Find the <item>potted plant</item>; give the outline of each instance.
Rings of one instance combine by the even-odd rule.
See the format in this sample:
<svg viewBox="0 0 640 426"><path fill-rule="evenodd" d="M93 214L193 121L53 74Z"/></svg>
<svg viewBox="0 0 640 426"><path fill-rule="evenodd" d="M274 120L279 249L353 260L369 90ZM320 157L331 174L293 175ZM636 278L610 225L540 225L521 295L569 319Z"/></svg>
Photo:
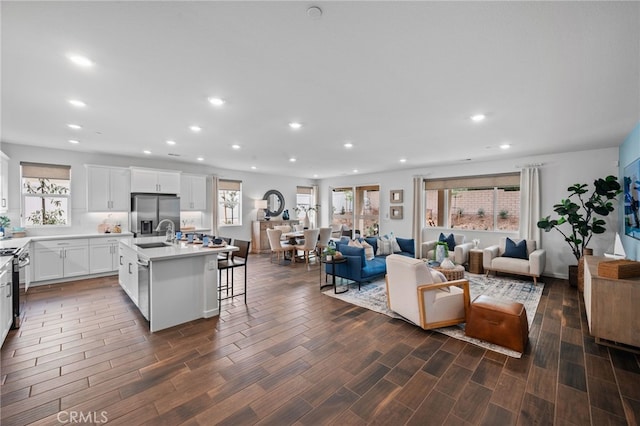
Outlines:
<svg viewBox="0 0 640 426"><path fill-rule="evenodd" d="M5 228L9 226L10 224L10 219L6 216L0 216L0 237L3 237L5 234Z"/></svg>
<svg viewBox="0 0 640 426"><path fill-rule="evenodd" d="M581 184L577 183L567 188L569 195L566 199L562 199L560 203L553 206L553 210L558 214L558 219L552 219L548 215L537 222L537 227L548 232L554 229L561 233L565 240L569 245L575 258L579 262L584 253L587 246L594 234L601 234L606 231L605 222L601 217L607 216L615 209L613 201L621 192L621 186L615 176L610 175L603 179L601 178L594 180L594 188L590 191L587 184ZM569 273L570 281L577 278L577 265L570 265ZM565 224L569 226L564 230L560 227Z"/></svg>
<svg viewBox="0 0 640 426"><path fill-rule="evenodd" d="M435 243L434 252L434 260L439 263L441 263L444 259L448 258L448 243L445 241L439 241Z"/></svg>

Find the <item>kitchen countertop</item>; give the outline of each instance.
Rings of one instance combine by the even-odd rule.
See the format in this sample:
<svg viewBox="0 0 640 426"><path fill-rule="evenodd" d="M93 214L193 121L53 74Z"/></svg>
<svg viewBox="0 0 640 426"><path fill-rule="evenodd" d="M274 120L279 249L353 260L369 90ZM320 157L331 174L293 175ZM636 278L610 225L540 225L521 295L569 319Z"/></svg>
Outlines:
<svg viewBox="0 0 640 426"><path fill-rule="evenodd" d="M178 257L202 256L228 252L237 251L238 247L229 245L225 247L217 248L213 248L205 247L201 244L190 244L185 241L181 241L164 247L152 248L140 248L135 243L164 242L166 237L145 237L143 238L136 238L131 241L121 241L122 244L136 251L141 258L150 261L156 261L166 259L172 259Z"/></svg>

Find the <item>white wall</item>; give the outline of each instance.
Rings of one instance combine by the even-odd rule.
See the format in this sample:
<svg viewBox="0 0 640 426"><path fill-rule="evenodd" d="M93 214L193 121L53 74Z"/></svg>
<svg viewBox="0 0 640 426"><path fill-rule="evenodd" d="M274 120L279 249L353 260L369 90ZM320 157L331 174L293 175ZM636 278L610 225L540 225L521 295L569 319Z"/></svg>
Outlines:
<svg viewBox="0 0 640 426"><path fill-rule="evenodd" d="M499 161L476 162L419 168L365 175L356 175L320 180L320 225L329 224L329 199L331 187L376 184L381 186L381 214L380 233L385 234L391 232L399 236L411 236L412 196L412 177L417 175L429 178L476 175L512 172L527 164L541 163L541 215L545 216L553 213L553 205L568 195L566 188L575 183L591 183L597 178L612 174L618 176L618 147L570 153L524 157ZM86 213L86 180L84 164L96 164L127 167L132 166L179 170L186 173L217 175L222 178L243 180L243 227L221 227L220 235L250 240L251 232L251 221L255 220L257 212L253 205L254 199L260 199L268 189L277 189L285 196L285 207L292 213L296 198L296 185L306 186L314 184L314 180L227 170L209 165L196 165L171 161L113 156L62 150L54 150L3 143L1 148L11 159L9 171L9 215L13 225L20 224L19 165L20 161L66 164L72 166L72 225L65 229L65 233L94 232L104 216ZM543 233L541 245L547 250L547 263L545 274L565 278L567 274L566 264L576 264L569 247L558 232ZM612 251L615 232L618 228L618 217L615 213L607 218L609 232L595 237L590 245L596 255ZM400 220L390 220L388 214L390 205L389 190L404 189L404 218ZM456 231L466 233L468 241L477 237L483 247L496 243L500 234L483 231ZM47 235L53 233L61 233L60 229L50 230L30 230L29 235ZM443 228L426 229L424 234L436 237ZM209 227L212 219L207 211L204 224Z"/></svg>
<svg viewBox="0 0 640 426"><path fill-rule="evenodd" d="M541 188L541 216L552 215L553 205L558 203L568 195L567 188L576 183L586 183L591 186L595 179L611 174L617 176L618 148L603 149L551 155L532 156L500 161L472 162L380 173L376 174L348 176L323 180L320 185L322 200L326 200L331 187L371 184L379 184L381 191L381 206L382 218L380 228L382 234L392 232L398 236L411 236L412 224L412 177L418 175L427 178L436 178L513 172L528 164L540 164ZM556 230L549 233L542 232L541 244L547 251L547 260L545 274L563 278L567 278L567 264L577 264L568 245ZM617 214L607 217L607 229L612 231L593 238L589 246L593 248L596 255L612 250L617 222ZM387 215L390 207L389 190L404 189L404 220L390 220ZM518 235L483 231L469 231L455 230L466 235L468 241L476 238L480 240L482 248L496 243L501 235ZM442 228L427 228L422 234L436 239L440 232L452 232ZM327 202L323 202L321 223L328 223L329 215Z"/></svg>
<svg viewBox="0 0 640 426"><path fill-rule="evenodd" d="M285 207L292 211L296 198L296 185L308 186L314 184L314 180L228 170L210 165L198 165L167 160L126 157L66 150L59 150L3 143L0 150L10 157L9 178L8 216L11 220L12 226L20 226L20 198L19 165L21 161L71 165L72 214L70 227L47 229L38 228L28 229L28 235L49 235L97 232L97 225L107 217L106 213L86 213L86 197L87 193L85 164L92 164L123 167L131 166L175 170L193 174L216 175L221 178L235 179L243 181L243 225L222 227L218 231L223 236L251 240L251 222L256 219L257 211L254 207L254 200L263 198L264 193L271 189L278 189L285 198ZM113 214L113 219L121 221L127 231L128 222L128 214ZM211 225L210 208L203 215L203 226L208 229ZM211 205L210 187L208 187L209 196L207 205Z"/></svg>

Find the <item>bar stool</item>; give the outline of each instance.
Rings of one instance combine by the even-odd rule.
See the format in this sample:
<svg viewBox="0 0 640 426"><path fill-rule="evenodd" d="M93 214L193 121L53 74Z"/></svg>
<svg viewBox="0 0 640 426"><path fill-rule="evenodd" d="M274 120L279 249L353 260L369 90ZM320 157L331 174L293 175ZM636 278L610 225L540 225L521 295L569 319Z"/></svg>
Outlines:
<svg viewBox="0 0 640 426"><path fill-rule="evenodd" d="M244 302L246 305L247 281L247 271L246 267L248 258L250 243L249 241L239 240L234 240L234 245L240 250L230 253L229 259L219 259L218 262L219 275L218 288L218 305L220 310L221 301L224 300L239 296L244 295ZM234 293L234 269L244 267L244 290L240 293ZM224 285L221 278L222 270L226 270L226 282ZM229 270L231 270L231 283L229 283ZM223 298L223 290L225 294Z"/></svg>

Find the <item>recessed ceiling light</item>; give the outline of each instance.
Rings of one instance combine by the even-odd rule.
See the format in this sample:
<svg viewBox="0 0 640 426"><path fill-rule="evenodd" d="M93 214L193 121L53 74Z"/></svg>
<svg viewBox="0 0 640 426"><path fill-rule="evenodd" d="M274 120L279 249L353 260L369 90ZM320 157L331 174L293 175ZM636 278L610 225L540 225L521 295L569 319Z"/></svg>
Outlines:
<svg viewBox="0 0 640 426"><path fill-rule="evenodd" d="M70 54L72 55L68 55L68 59L76 65L86 68L92 67L94 64L91 60L86 57L80 55L76 55Z"/></svg>
<svg viewBox="0 0 640 426"><path fill-rule="evenodd" d="M352 148L353 146L354 145L350 142L346 142L348 143L344 143L344 147L348 149Z"/></svg>
<svg viewBox="0 0 640 426"><path fill-rule="evenodd" d="M241 148L240 145L236 144L233 144L231 147L233 148L231 149L238 150Z"/></svg>
<svg viewBox="0 0 640 426"><path fill-rule="evenodd" d="M82 127L80 125L74 124L67 124L67 128L68 127L75 130L80 130Z"/></svg>
<svg viewBox="0 0 640 426"><path fill-rule="evenodd" d="M354 173L358 173L358 169L354 169L353 172Z"/></svg>
<svg viewBox="0 0 640 426"><path fill-rule="evenodd" d="M147 155L150 155L151 153L152 152L148 150L144 150L143 153Z"/></svg>
<svg viewBox="0 0 640 426"><path fill-rule="evenodd" d="M404 163L408 160L406 158L402 158L399 160L401 163Z"/></svg>
<svg viewBox="0 0 640 426"><path fill-rule="evenodd" d="M323 13L321 8L316 6L312 6L307 9L307 14L310 18L315 19L319 19L322 15Z"/></svg>
<svg viewBox="0 0 640 426"><path fill-rule="evenodd" d="M204 161L204 158L202 157L197 157L197 160L200 161Z"/></svg>
<svg viewBox="0 0 640 426"><path fill-rule="evenodd" d="M298 122L290 122L289 125L290 128L295 129L300 129L302 126L302 124Z"/></svg>
<svg viewBox="0 0 640 426"><path fill-rule="evenodd" d="M218 107L223 105L227 102L224 99L216 97L211 97L207 99L211 104Z"/></svg>
<svg viewBox="0 0 640 426"><path fill-rule="evenodd" d="M291 162L296 162L297 161L296 158L292 157L288 160Z"/></svg>
<svg viewBox="0 0 640 426"><path fill-rule="evenodd" d="M499 146L501 150L502 149L505 150L510 148L511 146L510 144L504 143Z"/></svg>
<svg viewBox="0 0 640 426"><path fill-rule="evenodd" d="M79 144L79 141L77 140L69 140L68 142L72 144Z"/></svg>
<svg viewBox="0 0 640 426"><path fill-rule="evenodd" d="M318 174L314 174L313 176L314 178L318 178Z"/></svg>
<svg viewBox="0 0 640 426"><path fill-rule="evenodd" d="M476 122L480 122L484 120L487 117L483 114L477 114L470 117L472 121Z"/></svg>
<svg viewBox="0 0 640 426"><path fill-rule="evenodd" d="M256 170L258 168L255 166L251 166L252 171L253 170Z"/></svg>
<svg viewBox="0 0 640 426"><path fill-rule="evenodd" d="M169 145L176 145L176 142L172 140L168 140L165 142Z"/></svg>
<svg viewBox="0 0 640 426"><path fill-rule="evenodd" d="M191 130L191 131L196 133L201 131L202 129L202 128L196 125L193 125L188 128Z"/></svg>
<svg viewBox="0 0 640 426"><path fill-rule="evenodd" d="M84 107L87 105L82 101L74 99L72 99L68 101L70 104L76 107Z"/></svg>

